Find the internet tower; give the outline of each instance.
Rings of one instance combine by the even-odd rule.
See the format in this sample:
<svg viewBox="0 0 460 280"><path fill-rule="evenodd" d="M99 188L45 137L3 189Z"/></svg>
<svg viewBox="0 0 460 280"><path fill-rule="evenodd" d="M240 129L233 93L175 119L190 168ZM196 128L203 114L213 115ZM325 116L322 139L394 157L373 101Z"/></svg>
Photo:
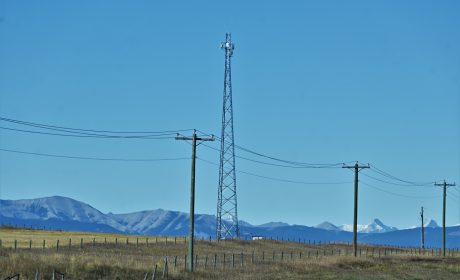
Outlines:
<svg viewBox="0 0 460 280"><path fill-rule="evenodd" d="M231 77L231 58L233 54L234 46L231 40L231 34L227 33L225 42L221 43L221 47L225 52L225 74L224 81L223 104L220 157L218 194L217 217L216 234L217 240L239 237L239 230L237 214L236 176L235 171L235 156L234 141L233 118L232 92Z"/></svg>

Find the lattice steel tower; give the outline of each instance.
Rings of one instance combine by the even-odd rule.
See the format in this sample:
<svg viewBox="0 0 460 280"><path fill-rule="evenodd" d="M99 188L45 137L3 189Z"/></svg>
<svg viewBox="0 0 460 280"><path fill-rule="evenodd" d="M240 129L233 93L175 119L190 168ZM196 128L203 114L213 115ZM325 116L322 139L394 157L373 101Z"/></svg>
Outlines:
<svg viewBox="0 0 460 280"><path fill-rule="evenodd" d="M231 40L231 34L227 33L225 42L221 43L221 47L225 52L225 71L224 80L223 103L220 158L218 194L217 217L216 234L217 239L223 239L239 237L239 230L237 214L236 176L235 171L235 160L234 141L233 118L232 92L231 77L231 58L233 54L234 46Z"/></svg>

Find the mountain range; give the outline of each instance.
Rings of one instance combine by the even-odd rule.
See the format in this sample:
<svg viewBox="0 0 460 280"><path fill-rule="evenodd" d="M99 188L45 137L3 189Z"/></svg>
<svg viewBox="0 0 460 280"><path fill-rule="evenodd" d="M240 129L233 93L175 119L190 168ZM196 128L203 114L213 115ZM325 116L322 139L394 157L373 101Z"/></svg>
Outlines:
<svg viewBox="0 0 460 280"><path fill-rule="evenodd" d="M98 232L123 233L129 234L152 235L183 236L187 234L189 219L188 213L159 209L123 214L104 213L87 204L67 197L55 196L42 198L15 200L0 200L0 223L4 225L13 225L40 228ZM314 227L299 225L291 225L281 222L271 222L260 225L253 225L244 221L239 221L241 237L261 236L266 238L316 242L323 242L334 241L349 242L352 238L352 225L337 226L329 222L324 222ZM420 228L402 229L402 230L386 225L377 218L369 224L358 226L359 238L360 242L401 246L420 246ZM195 235L199 238L209 238L214 236L216 219L215 215L197 214L195 218ZM441 230L434 220L429 220L425 226L425 242L428 247L439 247L441 243ZM445 244L449 247L460 247L460 226L446 228L447 240Z"/></svg>

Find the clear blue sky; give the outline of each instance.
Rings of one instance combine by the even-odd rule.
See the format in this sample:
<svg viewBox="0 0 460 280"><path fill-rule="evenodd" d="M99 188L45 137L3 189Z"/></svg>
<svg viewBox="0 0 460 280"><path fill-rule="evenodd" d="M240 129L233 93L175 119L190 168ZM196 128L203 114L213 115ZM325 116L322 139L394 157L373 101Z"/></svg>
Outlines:
<svg viewBox="0 0 460 280"><path fill-rule="evenodd" d="M224 56L218 45L230 31L236 46L232 67L236 143L259 152L291 160L310 162L340 162L357 160L373 164L399 178L423 182L444 179L460 183L460 1L289 1L159 1L0 1L0 116L9 118L79 128L121 130L160 130L194 128L220 135ZM32 198L55 195L68 196L88 203L104 212L126 212L159 208L188 211L190 160L146 163L106 162L49 158L0 152L0 198L5 199ZM311 225L327 220L336 224L353 223L353 184L333 185L304 185L278 182L237 173L239 218L255 224L274 221ZM191 149L187 143L171 140L80 139L26 134L0 130L0 147L23 151L81 156L139 158L190 157ZM418 225L420 206L426 207L426 217L441 221L441 189L434 187L405 187L386 184L362 175L361 180L387 192L360 184L359 223L367 223L377 216L385 223L399 227ZM266 166L237 159L237 169L283 179L312 182L331 182L353 181L353 173L343 169L294 169ZM197 162L197 213L216 214L218 171L216 166ZM457 187L448 194L447 225L460 224L459 192ZM199 157L218 163L218 153L201 145L198 150ZM371 169L362 172L383 179ZM256 157L237 151L240 156Z"/></svg>

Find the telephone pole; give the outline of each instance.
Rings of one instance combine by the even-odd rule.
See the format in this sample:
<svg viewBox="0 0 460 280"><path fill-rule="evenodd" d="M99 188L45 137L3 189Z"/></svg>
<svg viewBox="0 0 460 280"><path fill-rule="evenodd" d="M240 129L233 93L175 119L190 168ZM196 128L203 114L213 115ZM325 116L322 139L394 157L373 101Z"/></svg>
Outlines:
<svg viewBox="0 0 460 280"><path fill-rule="evenodd" d="M424 209L425 208L421 207L421 213L420 211L421 219L421 246L423 250L425 248L424 237Z"/></svg>
<svg viewBox="0 0 460 280"><path fill-rule="evenodd" d="M442 240L443 252L443 256L444 258L446 253L445 248L446 239L445 236L445 225L446 207L446 192L448 187L454 186L457 184L453 183L447 183L444 179L444 182L442 183L436 183L433 185L438 186L442 186L443 188L443 221Z"/></svg>
<svg viewBox="0 0 460 280"><path fill-rule="evenodd" d="M191 174L190 197L190 207L189 230L188 249L187 258L187 271L193 272L194 268L194 221L195 199L195 175L196 153L197 141L214 141L214 138L207 138L197 137L195 129L193 137L180 137L178 136L174 138L177 140L181 140L192 141L192 155Z"/></svg>
<svg viewBox="0 0 460 280"><path fill-rule="evenodd" d="M358 175L361 170L371 167L368 165L359 165L358 161L356 164L352 166L349 166L345 165L341 168L353 169L355 170L354 191L354 212L353 233L353 245L354 255L356 258L357 254L357 225L358 205L358 181L359 183Z"/></svg>

